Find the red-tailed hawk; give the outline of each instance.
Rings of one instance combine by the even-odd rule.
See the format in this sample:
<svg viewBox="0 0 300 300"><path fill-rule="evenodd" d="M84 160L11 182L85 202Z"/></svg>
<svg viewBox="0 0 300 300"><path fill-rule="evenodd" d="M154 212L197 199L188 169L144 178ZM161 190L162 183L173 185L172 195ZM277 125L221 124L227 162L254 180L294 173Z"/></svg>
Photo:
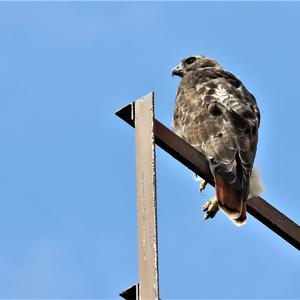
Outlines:
<svg viewBox="0 0 300 300"><path fill-rule="evenodd" d="M205 218L213 218L219 208L237 225L243 225L246 221L246 203L247 199L260 193L262 189L257 172L253 172L253 164L256 152L260 119L260 113L255 98L234 75L224 70L215 60L199 55L195 55L183 59L172 71L172 75L182 77L177 93L173 121L173 131L206 156L215 180L215 186L216 196L209 201L202 208L206 211ZM200 186L203 190L205 184Z"/></svg>

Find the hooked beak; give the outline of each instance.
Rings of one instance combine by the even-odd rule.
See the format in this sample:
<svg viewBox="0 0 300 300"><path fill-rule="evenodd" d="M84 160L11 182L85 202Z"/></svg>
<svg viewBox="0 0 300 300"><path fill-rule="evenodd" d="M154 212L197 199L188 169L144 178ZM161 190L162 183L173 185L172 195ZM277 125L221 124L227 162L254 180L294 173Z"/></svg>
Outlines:
<svg viewBox="0 0 300 300"><path fill-rule="evenodd" d="M179 63L178 65L171 70L171 73L172 77L177 76L182 77L184 75L182 63Z"/></svg>

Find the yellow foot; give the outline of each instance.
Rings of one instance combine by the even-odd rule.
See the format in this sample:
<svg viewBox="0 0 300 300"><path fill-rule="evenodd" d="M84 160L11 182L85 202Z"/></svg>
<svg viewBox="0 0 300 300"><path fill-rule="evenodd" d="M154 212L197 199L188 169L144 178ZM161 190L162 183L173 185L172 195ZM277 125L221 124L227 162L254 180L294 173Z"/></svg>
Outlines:
<svg viewBox="0 0 300 300"><path fill-rule="evenodd" d="M203 192L207 184L208 183L204 180L202 181L201 182L199 188L200 193Z"/></svg>
<svg viewBox="0 0 300 300"><path fill-rule="evenodd" d="M203 205L202 209L205 213L204 215L204 219L206 220L210 218L214 218L219 209L218 203L216 197L213 197Z"/></svg>

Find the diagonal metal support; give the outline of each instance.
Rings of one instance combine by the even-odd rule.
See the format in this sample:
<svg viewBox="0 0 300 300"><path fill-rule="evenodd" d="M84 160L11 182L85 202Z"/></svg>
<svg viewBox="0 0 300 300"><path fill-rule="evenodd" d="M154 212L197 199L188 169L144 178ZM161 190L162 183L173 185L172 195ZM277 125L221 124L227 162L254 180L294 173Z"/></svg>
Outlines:
<svg viewBox="0 0 300 300"><path fill-rule="evenodd" d="M209 183L214 186L214 180L207 162L203 155L189 144L179 137L157 120L154 118L154 131L155 143L183 164ZM287 217L263 199L259 197L254 197L247 202L247 211L253 216L268 227L270 229L296 248L300 251L300 227L294 222ZM116 112L116 115L133 127L135 126L132 116L132 108L134 104L129 104Z"/></svg>

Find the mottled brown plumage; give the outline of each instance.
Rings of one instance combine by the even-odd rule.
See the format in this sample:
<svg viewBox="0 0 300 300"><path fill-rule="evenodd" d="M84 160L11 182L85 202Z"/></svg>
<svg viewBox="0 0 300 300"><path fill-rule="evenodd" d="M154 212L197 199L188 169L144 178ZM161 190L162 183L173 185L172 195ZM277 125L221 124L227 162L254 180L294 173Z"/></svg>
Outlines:
<svg viewBox="0 0 300 300"><path fill-rule="evenodd" d="M182 77L177 93L173 121L173 130L207 157L216 183L216 194L219 206L236 224L244 224L246 217L246 201L249 195L249 182L255 156L258 138L258 131L260 120L260 115L255 98L234 75L224 70L216 61L200 55L186 57L172 70L172 74Z"/></svg>

